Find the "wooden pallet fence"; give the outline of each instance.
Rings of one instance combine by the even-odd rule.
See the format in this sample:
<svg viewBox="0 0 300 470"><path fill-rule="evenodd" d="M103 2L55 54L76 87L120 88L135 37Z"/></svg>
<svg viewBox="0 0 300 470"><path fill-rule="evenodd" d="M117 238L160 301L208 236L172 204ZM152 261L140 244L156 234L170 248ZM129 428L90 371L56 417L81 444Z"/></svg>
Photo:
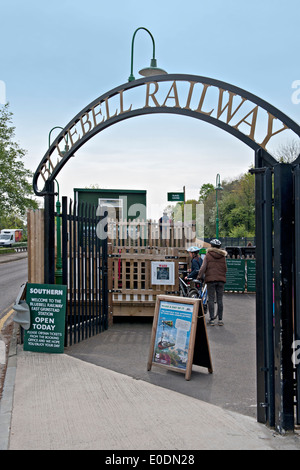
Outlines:
<svg viewBox="0 0 300 470"><path fill-rule="evenodd" d="M44 212L43 208L38 210L29 210L27 213L27 219L28 241L27 250L28 248L28 283L44 283Z"/></svg>
<svg viewBox="0 0 300 470"><path fill-rule="evenodd" d="M186 251L175 248L167 248L128 247L118 248L111 246L108 257L108 276L109 300L112 304L113 316L153 316L156 299L157 295L179 295L179 263L188 263L188 257ZM151 280L151 261L170 262L174 262L175 285L152 285Z"/></svg>
<svg viewBox="0 0 300 470"><path fill-rule="evenodd" d="M108 237L111 244L116 247L152 247L183 248L188 244L196 244L196 223L194 222L187 223L179 222L175 222L171 220L167 223L162 223L150 220L146 221L136 219L132 221L124 220L117 221L113 219L108 219Z"/></svg>

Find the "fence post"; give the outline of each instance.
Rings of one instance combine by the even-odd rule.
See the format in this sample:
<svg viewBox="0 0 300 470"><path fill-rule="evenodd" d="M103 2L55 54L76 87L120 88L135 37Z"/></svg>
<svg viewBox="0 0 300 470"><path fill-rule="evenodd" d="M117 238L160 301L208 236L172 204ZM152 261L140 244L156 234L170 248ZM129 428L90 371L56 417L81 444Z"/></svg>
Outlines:
<svg viewBox="0 0 300 470"><path fill-rule="evenodd" d="M272 185L271 170L265 167L263 151L260 148L255 155L255 169L249 171L255 174L255 193L256 215L256 323L257 397L257 418L260 423L269 423L270 426L274 426L274 374L273 329L273 322L272 313L273 307L272 290L272 274L273 270L272 261Z"/></svg>
<svg viewBox="0 0 300 470"><path fill-rule="evenodd" d="M46 181L45 186L47 194L44 197L45 218L44 225L44 282L47 284L55 284L55 228L54 205L54 181Z"/></svg>
<svg viewBox="0 0 300 470"><path fill-rule="evenodd" d="M63 196L62 199L62 281L63 285L67 285L67 272L68 252L68 243L67 210L67 197Z"/></svg>
<svg viewBox="0 0 300 470"><path fill-rule="evenodd" d="M278 432L282 432L289 431L294 429L294 392L292 355L293 331L293 251L294 242L293 233L294 229L293 220L293 182L292 165L280 163L274 167L274 276L275 298L275 391L275 425Z"/></svg>
<svg viewBox="0 0 300 470"><path fill-rule="evenodd" d="M294 176L295 212L295 267L294 271L295 275L295 283L294 287L295 299L295 344L294 350L298 351L298 346L300 339L300 167L298 164L294 170ZM296 395L297 417L297 424L300 425L300 369L299 356L295 351L294 366L296 370Z"/></svg>

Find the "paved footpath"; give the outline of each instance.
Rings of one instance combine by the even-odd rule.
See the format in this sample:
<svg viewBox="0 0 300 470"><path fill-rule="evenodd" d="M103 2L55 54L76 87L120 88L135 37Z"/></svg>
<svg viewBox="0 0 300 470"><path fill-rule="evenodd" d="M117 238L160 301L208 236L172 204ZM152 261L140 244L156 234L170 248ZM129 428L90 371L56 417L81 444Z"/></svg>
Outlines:
<svg viewBox="0 0 300 470"><path fill-rule="evenodd" d="M1 252L0 257L0 263L5 263L15 261L21 259L27 258L28 257L28 253L26 252L13 252L15 253L2 254Z"/></svg>
<svg viewBox="0 0 300 470"><path fill-rule="evenodd" d="M249 391L255 369L254 362L249 368L249 360L254 349L252 301L244 297L226 297L226 327L214 327L209 333L214 369L213 375L197 367L193 369L191 380L187 382L181 374L154 368L149 373L146 367L151 329L150 325L119 324L91 339L65 349L65 354L42 354L23 351L23 346L17 346L15 334L11 343L5 384L0 406L0 450L70 450L74 449L101 450L166 450L199 450L230 449L300 450L300 437L296 434L281 436L257 422L252 413L255 387Z"/></svg>
<svg viewBox="0 0 300 470"><path fill-rule="evenodd" d="M65 354L54 355L25 352L18 346L16 361L12 363L9 373L15 368L15 382L13 387L13 406L8 449L13 450L96 449L115 450L184 450L239 449L259 450L285 449L300 450L299 439L296 435L281 437L259 423L253 418L229 411L194 398L83 361ZM1 402L0 422L5 415Z"/></svg>

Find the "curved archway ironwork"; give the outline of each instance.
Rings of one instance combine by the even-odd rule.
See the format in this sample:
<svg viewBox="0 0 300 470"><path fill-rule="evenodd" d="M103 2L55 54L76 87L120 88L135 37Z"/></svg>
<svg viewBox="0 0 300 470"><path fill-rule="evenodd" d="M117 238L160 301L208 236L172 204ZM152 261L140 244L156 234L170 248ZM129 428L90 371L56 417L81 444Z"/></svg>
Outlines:
<svg viewBox="0 0 300 470"><path fill-rule="evenodd" d="M205 121L224 130L245 143L255 151L263 148L265 160L273 167L277 162L268 150L267 146L274 136L287 130L293 131L300 138L300 126L279 110L262 99L247 91L225 82L201 76L176 74L170 74L153 77L147 77L121 85L103 94L80 111L65 127L50 146L41 161L35 173L33 180L33 188L38 197L47 194L44 183L53 181L63 167L79 148L97 134L112 125L135 116L161 113L187 116ZM128 91L142 89L136 103L128 102ZM61 148L65 144L69 144L66 151Z"/></svg>

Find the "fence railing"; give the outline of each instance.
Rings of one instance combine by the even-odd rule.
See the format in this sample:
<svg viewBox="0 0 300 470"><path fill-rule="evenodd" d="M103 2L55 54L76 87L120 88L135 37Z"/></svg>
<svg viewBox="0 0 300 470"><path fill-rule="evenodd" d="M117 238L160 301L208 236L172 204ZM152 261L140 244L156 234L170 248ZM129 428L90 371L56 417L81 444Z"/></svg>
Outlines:
<svg viewBox="0 0 300 470"><path fill-rule="evenodd" d="M256 238L254 237L219 237L219 239L222 243L222 246L227 246L244 247L251 246L255 246L256 244ZM205 241L209 243L210 239L211 238L204 238Z"/></svg>
<svg viewBox="0 0 300 470"><path fill-rule="evenodd" d="M146 221L136 219L132 221L124 220L117 221L113 219L108 219L108 237L109 241L113 246L120 247L130 246L141 247L162 247L183 248L201 241L198 236L198 228L196 222L174 222L172 219L165 223L150 220Z"/></svg>
<svg viewBox="0 0 300 470"><path fill-rule="evenodd" d="M81 204L77 205L71 201L67 205L67 198L62 197L62 282L68 286L68 302L67 317L66 344L70 345L99 333L108 328L107 275L107 240L101 242L96 236L95 228L99 220L95 207L87 204Z"/></svg>

